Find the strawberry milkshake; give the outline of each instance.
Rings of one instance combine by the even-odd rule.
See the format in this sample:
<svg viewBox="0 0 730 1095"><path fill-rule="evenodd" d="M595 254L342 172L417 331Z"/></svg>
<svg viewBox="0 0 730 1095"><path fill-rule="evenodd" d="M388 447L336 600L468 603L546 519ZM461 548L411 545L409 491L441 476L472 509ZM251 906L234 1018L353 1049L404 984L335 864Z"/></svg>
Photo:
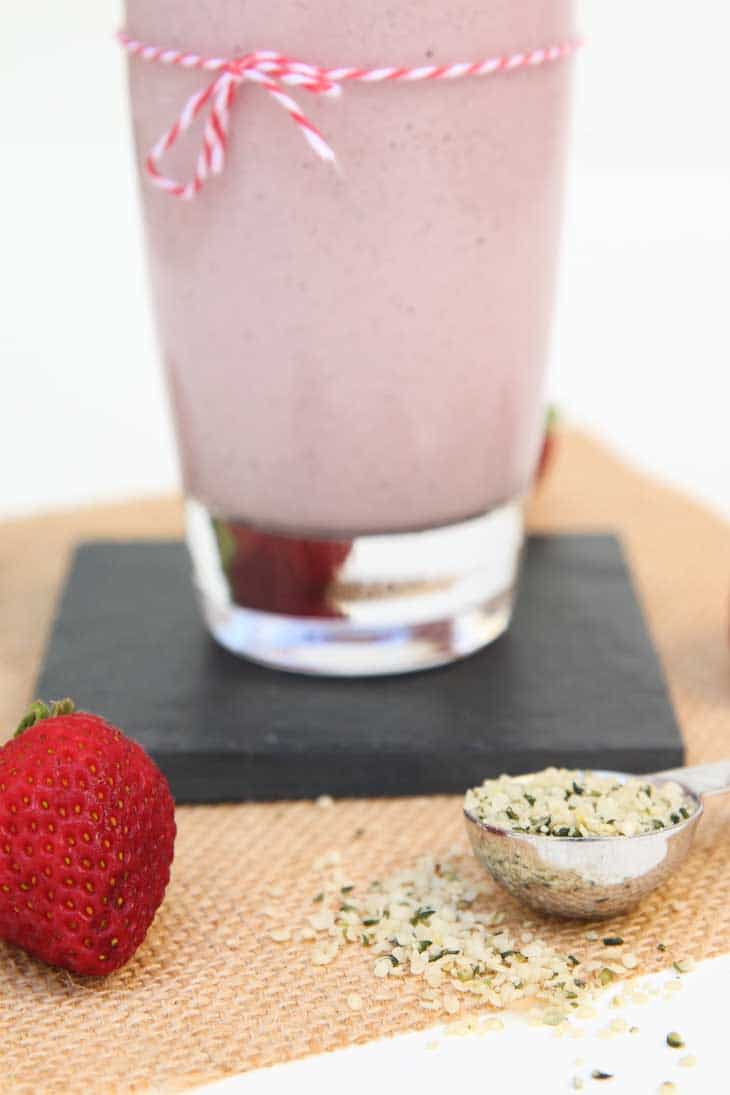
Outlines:
<svg viewBox="0 0 730 1095"><path fill-rule="evenodd" d="M189 516L189 539L203 610L213 634L229 648L269 664L311 672L355 674L405 671L450 661L494 639L508 625L522 535L520 508L538 457L544 414L542 394L553 297L572 61L562 60L481 77L401 83L345 83L336 99L295 86L285 88L335 151L336 166L317 159L297 128L261 86L242 84L231 107L226 166L192 201L182 201L141 180L151 278L175 419ZM551 46L573 36L572 0L486 0L477 6L462 0L269 0L265 5L236 0L127 0L127 34L143 42L227 59L269 49L322 67L447 65ZM129 68L133 122L140 163L209 75L132 58ZM186 180L195 166L205 115L165 155L165 174Z"/></svg>

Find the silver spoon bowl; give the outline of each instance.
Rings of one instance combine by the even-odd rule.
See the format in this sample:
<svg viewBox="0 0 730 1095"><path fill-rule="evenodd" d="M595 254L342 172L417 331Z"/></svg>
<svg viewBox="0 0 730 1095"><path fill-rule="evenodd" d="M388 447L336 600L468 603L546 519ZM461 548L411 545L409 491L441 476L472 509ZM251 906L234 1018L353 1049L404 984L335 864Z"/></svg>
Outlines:
<svg viewBox="0 0 730 1095"><path fill-rule="evenodd" d="M568 838L521 833L488 825L464 810L467 832L476 858L494 879L520 900L541 911L569 918L606 918L625 912L671 876L680 866L688 854L703 811L703 797L730 791L730 760L672 770L640 777L654 784L671 780L682 786L695 808L688 818L671 827L631 837L624 836ZM598 772L621 781L637 777L615 772Z"/></svg>

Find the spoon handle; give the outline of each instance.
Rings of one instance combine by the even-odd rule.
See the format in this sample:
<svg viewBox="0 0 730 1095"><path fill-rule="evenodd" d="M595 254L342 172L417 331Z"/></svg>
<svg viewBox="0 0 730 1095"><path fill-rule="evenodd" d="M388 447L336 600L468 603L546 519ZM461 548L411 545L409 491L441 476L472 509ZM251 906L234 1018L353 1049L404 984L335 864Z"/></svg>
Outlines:
<svg viewBox="0 0 730 1095"><path fill-rule="evenodd" d="M730 791L730 759L712 763L675 769L654 774L655 778L675 780L697 795L706 796L724 793Z"/></svg>

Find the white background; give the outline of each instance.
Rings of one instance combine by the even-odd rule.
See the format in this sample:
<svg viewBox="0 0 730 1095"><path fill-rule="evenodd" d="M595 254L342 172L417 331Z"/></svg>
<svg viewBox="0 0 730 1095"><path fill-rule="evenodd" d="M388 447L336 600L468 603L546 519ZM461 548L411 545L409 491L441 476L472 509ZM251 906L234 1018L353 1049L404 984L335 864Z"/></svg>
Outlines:
<svg viewBox="0 0 730 1095"><path fill-rule="evenodd" d="M730 337L727 318L730 277L730 139L728 135L730 7L716 0L578 0L588 45L578 64L570 191L550 390L563 409L604 436L637 462L690 489L730 515ZM165 490L177 483L174 450L148 307L121 57L111 38L120 16L115 0L26 0L4 4L0 56L0 247L0 357L2 425L0 432L0 513Z"/></svg>

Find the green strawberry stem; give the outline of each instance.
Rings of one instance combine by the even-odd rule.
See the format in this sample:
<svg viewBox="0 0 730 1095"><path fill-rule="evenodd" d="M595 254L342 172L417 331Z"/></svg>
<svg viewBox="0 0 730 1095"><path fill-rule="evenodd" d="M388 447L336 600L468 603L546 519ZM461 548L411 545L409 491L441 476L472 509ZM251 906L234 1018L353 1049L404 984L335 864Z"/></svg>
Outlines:
<svg viewBox="0 0 730 1095"><path fill-rule="evenodd" d="M48 702L38 699L32 702L29 706L14 734L15 738L29 728L46 719L68 714L72 714L75 710L75 703L69 698Z"/></svg>

